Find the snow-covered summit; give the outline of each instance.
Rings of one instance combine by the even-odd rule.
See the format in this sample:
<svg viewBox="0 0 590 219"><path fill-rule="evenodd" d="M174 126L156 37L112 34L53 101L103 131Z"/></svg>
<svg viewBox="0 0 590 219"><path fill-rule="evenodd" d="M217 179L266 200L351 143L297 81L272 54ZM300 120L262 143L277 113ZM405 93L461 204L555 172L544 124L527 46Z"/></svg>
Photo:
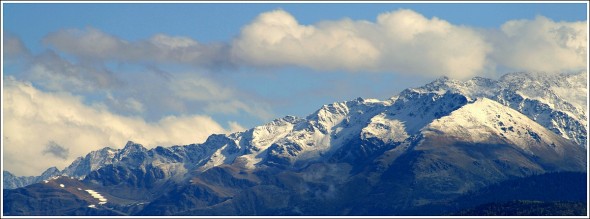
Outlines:
<svg viewBox="0 0 590 219"><path fill-rule="evenodd" d="M588 121L588 113L586 109L586 101L588 90L586 85L587 77L586 71L575 74L561 74L551 75L536 73L515 73L507 74L496 80L477 77L463 82L443 77L419 88L407 89L419 93L439 93L450 92L462 94L470 100L481 98L488 98L510 107L524 114L533 120L564 138L569 139L586 148L587 137L586 132Z"/></svg>

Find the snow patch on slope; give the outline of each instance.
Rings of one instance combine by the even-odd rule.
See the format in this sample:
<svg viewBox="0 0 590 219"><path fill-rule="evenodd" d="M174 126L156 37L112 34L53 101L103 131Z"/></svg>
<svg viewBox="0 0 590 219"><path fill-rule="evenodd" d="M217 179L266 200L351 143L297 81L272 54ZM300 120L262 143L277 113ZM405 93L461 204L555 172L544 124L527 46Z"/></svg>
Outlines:
<svg viewBox="0 0 590 219"><path fill-rule="evenodd" d="M406 140L409 136L406 132L404 123L398 120L388 118L385 113L380 113L371 119L369 125L362 129L361 134L362 139L376 138L381 139L384 143L402 142Z"/></svg>
<svg viewBox="0 0 590 219"><path fill-rule="evenodd" d="M84 190L87 192L94 198L98 200L99 201L98 204L102 205L107 203L107 199L105 198L99 193L93 190Z"/></svg>

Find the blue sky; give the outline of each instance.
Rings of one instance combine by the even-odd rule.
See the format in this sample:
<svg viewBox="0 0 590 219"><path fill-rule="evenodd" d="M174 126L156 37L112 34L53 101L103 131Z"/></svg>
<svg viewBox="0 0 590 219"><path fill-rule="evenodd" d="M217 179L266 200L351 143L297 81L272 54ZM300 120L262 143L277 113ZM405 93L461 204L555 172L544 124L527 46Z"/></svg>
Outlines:
<svg viewBox="0 0 590 219"><path fill-rule="evenodd" d="M353 99L357 97L387 99L406 88L419 86L443 76L464 80L476 76L495 78L512 71L540 71L550 73L575 72L586 69L587 45L587 5L580 3L428 3L424 4L378 3L248 4L244 3L114 4L3 3L3 101L4 121L3 146L7 155L25 146L33 156L43 156L50 162L62 167L76 157L104 146L120 147L129 139L149 146L202 142L210 133L227 133L252 127L286 115L306 116L325 104ZM46 167L46 163L28 164L23 161L32 157L14 157L8 168L18 174L36 174ZM66 159L38 152L51 143L56 143L70 152ZM39 135L33 142L24 138L25 133Z"/></svg>
<svg viewBox="0 0 590 219"><path fill-rule="evenodd" d="M281 8L292 14L303 24L311 24L323 20L336 20L346 18L374 21L378 14L402 8L411 9L428 17L435 16L455 24L486 28L497 28L506 21L517 19L532 19L539 14L557 21L578 21L586 19L586 4L518 3L444 3L410 4L406 3L352 4L348 3L280 4L214 4L210 3L192 4L165 4L159 3L141 4L137 3L103 4L94 3L82 4L65 4L4 4L4 31L12 32L19 35L31 49L38 50L43 49L38 40L48 33L64 28L82 28L91 26L130 40L145 38L157 33L166 33L171 35L190 36L203 42L226 41L238 34L240 28L252 20L260 13Z"/></svg>

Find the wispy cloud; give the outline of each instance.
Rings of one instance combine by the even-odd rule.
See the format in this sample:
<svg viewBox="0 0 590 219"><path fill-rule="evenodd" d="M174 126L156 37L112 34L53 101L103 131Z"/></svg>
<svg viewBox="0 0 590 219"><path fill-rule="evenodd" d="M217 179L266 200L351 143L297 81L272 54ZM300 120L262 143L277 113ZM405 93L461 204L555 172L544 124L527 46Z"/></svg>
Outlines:
<svg viewBox="0 0 590 219"><path fill-rule="evenodd" d="M157 63L172 63L214 68L228 67L231 63L227 58L228 46L222 43L218 43L202 44L188 37L172 36L162 34L158 34L148 39L132 42L127 41L113 35L108 34L94 28L89 27L85 29L66 29L57 31L49 34L43 39L44 43L60 51L68 53L85 60L92 60L125 62L142 64Z"/></svg>
<svg viewBox="0 0 590 219"><path fill-rule="evenodd" d="M163 112L177 114L207 113L212 114L234 114L243 112L264 120L270 119L273 115L268 104L249 98L242 94L248 92L238 91L230 85L222 84L205 74L206 70L196 69L169 72L161 68L157 61L175 60L179 63L191 63L192 58L182 59L183 55L172 55L173 51L182 51L187 48L195 47L197 43L185 37L170 37L162 35L157 35L148 40L152 43L140 42L130 44L123 40L91 28L87 31L78 32L71 30L50 34L46 41L55 42L54 49L64 49L55 51L50 48L37 55L30 54L18 37L12 36L8 38L12 48L10 51L12 55L21 54L20 60L27 64L26 70L19 74L19 78L29 81L45 90L65 92L84 95L92 95L95 103L105 105L116 113L125 114L138 114L150 115L151 120L161 117ZM135 61L141 71L122 70L109 65L109 59L122 62ZM125 57L125 47L134 48L138 51L146 51L145 57ZM155 46L168 49L158 51L152 50ZM93 48L97 45L104 45L99 49ZM223 110L224 106L236 108ZM145 49L140 45L149 45ZM65 42L72 41L71 45Z"/></svg>
<svg viewBox="0 0 590 219"><path fill-rule="evenodd" d="M45 148L42 153L44 154L48 154L64 160L67 160L69 153L69 149L62 146L58 144L54 141L50 141L46 144Z"/></svg>
<svg viewBox="0 0 590 219"><path fill-rule="evenodd" d="M99 90L110 89L123 86L124 82L109 69L100 63L84 62L74 63L63 58L51 50L48 50L38 55L34 56L30 59L30 65L25 77L30 81L34 81L51 90L66 90L76 92L91 92Z"/></svg>
<svg viewBox="0 0 590 219"><path fill-rule="evenodd" d="M2 44L3 48L3 53L5 60L2 61L6 61L21 58L25 57L25 58L30 55L30 51L29 50L24 44L20 38L13 34L7 32L3 32L3 40Z"/></svg>

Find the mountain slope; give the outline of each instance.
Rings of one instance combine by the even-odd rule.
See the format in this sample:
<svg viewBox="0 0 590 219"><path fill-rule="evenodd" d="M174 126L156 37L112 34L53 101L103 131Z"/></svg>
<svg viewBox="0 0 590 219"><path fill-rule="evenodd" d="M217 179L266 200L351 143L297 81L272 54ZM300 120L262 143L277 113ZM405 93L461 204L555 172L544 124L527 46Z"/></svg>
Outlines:
<svg viewBox="0 0 590 219"><path fill-rule="evenodd" d="M507 74L498 80L494 80L477 77L467 81L459 81L443 78L418 88L406 89L399 95L385 101L360 99L327 105L304 119L288 116L244 132L227 135L215 135L205 143L207 152L197 149L186 152L183 147L160 148L161 153L177 153L180 159L187 160L194 156L201 158L192 161L197 163L203 170L220 164L241 163L251 169L264 160L267 164L272 163L278 165L289 164L300 160L317 158L319 154L334 153L346 138L356 137L359 129L363 138L371 138L377 141L389 141L402 142L431 120L451 111L464 103L448 102L456 107L444 110L445 106L431 105L428 99L454 95L464 97L466 102L481 98L488 98L515 109L553 132L586 148L586 128L587 124L586 99L587 88L584 82L587 77L585 71L577 74L547 75L531 73L517 73ZM79 158L59 173L54 171L52 176L65 175L83 178L92 171L104 166L118 161L115 155L120 149L104 148ZM21 177L13 177L6 175L4 182L6 188L16 188L40 181L47 178ZM441 107L441 111L428 115L424 114ZM229 143L221 150L217 147L224 143ZM421 113L418 119L414 113ZM216 159L208 159L212 154ZM390 125L387 121L394 121ZM206 160L205 164L200 163Z"/></svg>
<svg viewBox="0 0 590 219"><path fill-rule="evenodd" d="M588 122L588 113L586 107L586 101L588 90L586 85L587 77L587 72L581 72L576 74L549 75L536 73L517 73L507 74L496 80L477 77L467 81L459 81L446 78L442 78L419 88L411 89L417 92L434 92L443 93L448 91L464 95L471 100L484 97L491 99L518 111L557 134L578 144L585 147L587 142L586 129Z"/></svg>
<svg viewBox="0 0 590 219"><path fill-rule="evenodd" d="M544 128L520 113L489 99L481 99L467 104L448 115L437 119L423 128L421 136L401 152L394 150L386 151L381 158L382 165L378 168L383 170L372 189L357 208L353 209L353 214L366 215L416 214L412 209L441 202L446 202L467 192L475 190L483 186L513 178L558 171L585 171L586 163L586 150ZM374 203L376 199L384 202Z"/></svg>
<svg viewBox="0 0 590 219"><path fill-rule="evenodd" d="M585 135L585 113L578 112L579 99L571 98L564 102L554 95L537 93L538 89L576 87L571 84L539 86L535 77L524 74L513 74L496 81L478 78L463 82L443 78L419 88L407 89L389 100L358 99L326 105L305 118L287 116L245 131L226 135L212 135L202 144L147 149L137 143L129 142L121 149L104 148L79 158L62 171L50 171L50 175L64 175L72 177L66 183L98 191L109 199L106 210L124 215L406 215L416 214L421 207L450 202L464 194L498 182L538 174L563 171L585 172L587 148L580 145L580 137ZM74 195L67 199L77 204L87 196ZM9 192L8 201L12 196L28 191L35 193L33 186L16 193ZM21 186L30 181L22 181L6 185ZM17 182L16 178L5 173L5 178ZM65 190L59 187L51 187L55 190ZM47 210L46 214L58 214Z"/></svg>

